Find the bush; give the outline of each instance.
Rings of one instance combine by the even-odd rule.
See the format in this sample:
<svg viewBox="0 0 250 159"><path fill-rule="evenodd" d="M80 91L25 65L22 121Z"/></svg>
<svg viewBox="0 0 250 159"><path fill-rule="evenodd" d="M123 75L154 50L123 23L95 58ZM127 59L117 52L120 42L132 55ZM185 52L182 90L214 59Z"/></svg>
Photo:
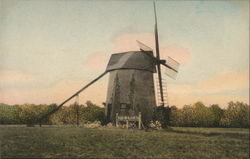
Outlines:
<svg viewBox="0 0 250 159"><path fill-rule="evenodd" d="M157 130L161 130L162 129L162 125L160 121L151 121L149 125L150 128Z"/></svg>
<svg viewBox="0 0 250 159"><path fill-rule="evenodd" d="M159 106L154 109L153 118L153 122L157 122L156 121L160 122L161 126L164 128L168 127L170 124L170 111L171 109L169 107Z"/></svg>
<svg viewBox="0 0 250 159"><path fill-rule="evenodd" d="M93 122L96 121L100 121L102 125L103 124L105 123L105 117L104 108L102 108L94 104L90 101L87 101L86 103L86 107L83 108L82 112L83 118L87 121Z"/></svg>
<svg viewBox="0 0 250 159"><path fill-rule="evenodd" d="M114 128L113 124L112 123L108 123L108 125L107 123L105 127L108 128Z"/></svg>
<svg viewBox="0 0 250 159"><path fill-rule="evenodd" d="M84 123L84 127L89 128L98 128L102 127L101 122L99 121L93 121L95 122L90 123L92 122L89 122L85 124Z"/></svg>

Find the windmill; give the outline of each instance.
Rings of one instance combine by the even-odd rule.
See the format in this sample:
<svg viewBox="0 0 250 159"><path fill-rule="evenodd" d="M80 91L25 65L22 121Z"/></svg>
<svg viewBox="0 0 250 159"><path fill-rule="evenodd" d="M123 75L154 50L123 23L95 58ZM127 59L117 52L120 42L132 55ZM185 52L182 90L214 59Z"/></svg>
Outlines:
<svg viewBox="0 0 250 159"><path fill-rule="evenodd" d="M112 54L107 67L105 71L110 72L110 75L106 103L106 114L108 121L114 122L116 119L116 112L123 116L129 116L138 115L141 111L143 123L147 124L152 118L153 109L156 105L153 74L157 72L158 76L158 80L160 97L160 105L163 106L165 105L163 83L161 66L165 67L166 71L165 73L170 77L175 79L176 75L178 72L179 63L170 57L165 60L160 59L160 55L157 22L155 2L154 3L155 25L154 33L155 31L155 44L156 56L154 56L152 49L141 42L137 41L140 51L135 51Z"/></svg>
<svg viewBox="0 0 250 159"><path fill-rule="evenodd" d="M105 105L105 114L108 121L114 123L116 119L117 114L124 116L135 116L141 114L143 123L146 124L152 119L153 111L156 105L153 74L157 72L158 76L158 80L160 92L161 103L164 107L164 98L162 81L162 77L161 66L166 67L167 71L167 75L174 78L178 70L179 65L176 61L169 57L167 60L160 59L159 43L158 38L157 20L156 13L155 3L154 2L155 25L155 39L156 55L155 57L151 48L138 41L137 42L140 48L140 51L132 51L112 54L105 71L95 79L82 88L70 97L64 101L57 107L41 117L39 120L40 124L41 121L57 111L66 103L75 97L77 97L83 91L101 78L106 74L109 73L109 78L107 94Z"/></svg>

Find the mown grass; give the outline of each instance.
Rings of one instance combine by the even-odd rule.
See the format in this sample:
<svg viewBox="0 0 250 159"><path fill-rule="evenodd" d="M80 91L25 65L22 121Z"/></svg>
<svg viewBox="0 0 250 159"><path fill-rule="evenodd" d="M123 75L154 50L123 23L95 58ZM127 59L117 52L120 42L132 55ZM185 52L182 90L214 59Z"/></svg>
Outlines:
<svg viewBox="0 0 250 159"><path fill-rule="evenodd" d="M15 127L0 127L1 147L1 157L5 158L9 157L22 158L34 157L39 158L61 157L102 158L124 157L131 158L212 158L230 158L234 159L243 158L249 158L249 133L248 129L237 129L197 128L175 128L165 131L152 131L148 132L140 130L102 129L93 129L70 127Z"/></svg>

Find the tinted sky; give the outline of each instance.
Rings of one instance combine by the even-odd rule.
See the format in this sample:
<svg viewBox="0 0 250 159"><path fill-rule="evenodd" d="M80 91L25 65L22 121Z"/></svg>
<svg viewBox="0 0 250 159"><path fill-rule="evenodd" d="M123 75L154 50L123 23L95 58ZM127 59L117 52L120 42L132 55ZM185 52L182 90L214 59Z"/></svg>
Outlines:
<svg viewBox="0 0 250 159"><path fill-rule="evenodd" d="M154 48L154 38L153 34L154 20L152 1L121 1L49 0L1 0L0 19L0 102L10 104L35 103L59 103L103 72L112 53L134 50L138 50L135 40L139 40ZM220 104L223 108L230 100L248 102L249 96L249 1L157 1L158 26L160 38L160 48L162 58L172 57L182 64L176 81L164 76L168 84L169 105L183 106L185 104L191 104L197 101L201 101L208 105L213 104ZM99 104L105 101L108 75L80 95L80 102L84 103L88 99Z"/></svg>

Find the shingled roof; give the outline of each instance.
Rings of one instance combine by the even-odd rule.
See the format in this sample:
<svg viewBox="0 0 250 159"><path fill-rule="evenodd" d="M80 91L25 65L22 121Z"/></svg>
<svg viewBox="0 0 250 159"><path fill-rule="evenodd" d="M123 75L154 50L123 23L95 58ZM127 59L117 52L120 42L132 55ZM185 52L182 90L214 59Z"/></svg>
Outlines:
<svg viewBox="0 0 250 159"><path fill-rule="evenodd" d="M155 73L156 71L155 65L154 64L152 58L147 55L141 51L130 51L128 52L118 53L112 54L106 69L106 71L110 71L120 69L135 69L148 71L153 72ZM150 51L149 53L153 55L152 51L151 53Z"/></svg>

